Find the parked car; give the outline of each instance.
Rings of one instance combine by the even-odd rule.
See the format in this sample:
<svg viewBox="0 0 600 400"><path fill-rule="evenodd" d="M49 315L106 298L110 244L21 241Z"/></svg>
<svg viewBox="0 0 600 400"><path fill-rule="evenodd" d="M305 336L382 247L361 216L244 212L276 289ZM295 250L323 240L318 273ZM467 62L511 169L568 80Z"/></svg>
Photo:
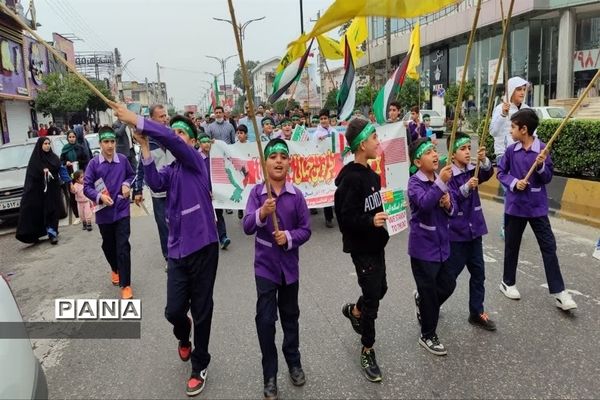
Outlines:
<svg viewBox="0 0 600 400"><path fill-rule="evenodd" d="M428 114L430 117L430 122L431 120L430 126L433 132L437 138L441 138L446 130L445 124L444 117L436 111L432 110L420 110L420 121L423 121L423 115ZM404 115L403 121L406 125L410 119L411 113L409 112Z"/></svg>
<svg viewBox="0 0 600 400"><path fill-rule="evenodd" d="M8 144L0 146L0 223L18 217L22 194L23 194L26 172L28 163L34 148L35 148L35 141L30 140L24 143L16 144ZM68 207L69 201L68 188L63 184L63 194L59 211L59 218L65 218L68 214ZM63 149L59 139L52 140L53 151L56 153L58 148ZM57 136L55 138L61 138Z"/></svg>
<svg viewBox="0 0 600 400"><path fill-rule="evenodd" d="M85 139L88 141L90 150L91 150L92 154L94 157L99 154L100 154L100 151L99 138L97 133L93 133L85 135Z"/></svg>
<svg viewBox="0 0 600 400"><path fill-rule="evenodd" d="M531 107L536 113L540 121L549 119L560 120L564 119L567 115L567 111L563 107L550 106L546 107Z"/></svg>
<svg viewBox="0 0 600 400"><path fill-rule="evenodd" d="M12 337L6 338L0 338L0 357L3 361L0 365L0 399L48 399L47 379L39 361L33 353L32 345L26 331L18 305L10 288L7 278L0 273L0 324L10 323Z"/></svg>

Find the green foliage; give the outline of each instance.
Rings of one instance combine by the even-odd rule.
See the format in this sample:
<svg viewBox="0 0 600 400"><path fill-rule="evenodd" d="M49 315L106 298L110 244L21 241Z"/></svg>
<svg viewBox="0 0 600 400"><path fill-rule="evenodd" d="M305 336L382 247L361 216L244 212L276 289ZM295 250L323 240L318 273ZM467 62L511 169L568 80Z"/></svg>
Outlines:
<svg viewBox="0 0 600 400"><path fill-rule="evenodd" d="M377 91L372 85L368 84L357 91L356 98L355 107L367 107L370 109L377 95Z"/></svg>
<svg viewBox="0 0 600 400"><path fill-rule="evenodd" d="M451 84L446 90L444 97L446 107L452 107L453 111L456 106L456 101L458 97L459 87L458 83ZM475 85L474 81L467 81L464 88L463 101L469 98L469 96L473 96L475 92Z"/></svg>
<svg viewBox="0 0 600 400"><path fill-rule="evenodd" d="M92 111L105 110L109 107L97 96L78 78L73 74L66 74L52 73L43 77L43 82L46 88L39 91L36 101L36 109L45 114L52 114L56 116L63 116L70 112L85 112L87 107ZM114 100L103 82L96 81L92 83L107 97L111 100Z"/></svg>
<svg viewBox="0 0 600 400"><path fill-rule="evenodd" d="M336 89L332 89L327 95L326 100L324 106L324 108L328 109L331 111L333 110L337 110L337 98L338 90Z"/></svg>
<svg viewBox="0 0 600 400"><path fill-rule="evenodd" d="M279 113L283 114L284 113L286 109L292 109L299 106L299 104L296 100L288 101L288 99L281 99L272 104L272 106L278 114Z"/></svg>
<svg viewBox="0 0 600 400"><path fill-rule="evenodd" d="M406 113L409 109L413 106L422 104L425 100L425 91L429 89L425 88L421 88L419 91L419 81L411 79L407 77L406 78L397 96L397 99L404 108Z"/></svg>
<svg viewBox="0 0 600 400"><path fill-rule="evenodd" d="M245 93L245 88L241 72L241 68L239 66L234 73L234 77L233 81L234 85L238 87ZM246 66L249 74L259 63L260 62L256 61L247 60L246 62ZM251 76L249 76L249 79L251 79Z"/></svg>
<svg viewBox="0 0 600 400"><path fill-rule="evenodd" d="M551 147L551 155L555 170L563 175L576 176L600 177L600 121L596 120L570 120ZM538 137L544 142L547 143L562 121L546 120L541 123L537 130Z"/></svg>

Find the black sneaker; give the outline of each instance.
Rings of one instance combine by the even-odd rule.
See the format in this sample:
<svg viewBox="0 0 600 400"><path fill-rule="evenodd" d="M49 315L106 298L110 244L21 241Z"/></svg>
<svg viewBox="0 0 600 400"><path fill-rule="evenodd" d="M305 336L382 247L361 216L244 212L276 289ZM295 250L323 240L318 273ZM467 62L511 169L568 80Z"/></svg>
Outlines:
<svg viewBox="0 0 600 400"><path fill-rule="evenodd" d="M290 368L289 372L292 383L295 386L303 386L306 382L306 378L304 373L301 367L298 366Z"/></svg>
<svg viewBox="0 0 600 400"><path fill-rule="evenodd" d="M377 364L374 349L370 349L369 351L365 351L363 346L360 357L360 361L363 372L365 376L369 381L374 382L382 382L382 377L381 370Z"/></svg>
<svg viewBox="0 0 600 400"><path fill-rule="evenodd" d="M422 325L422 322L420 310L420 298L417 290L413 290L413 295L415 303L415 315L419 325Z"/></svg>
<svg viewBox="0 0 600 400"><path fill-rule="evenodd" d="M242 220L240 219L242 219L244 214L243 215L243 210L238 210L238 219Z"/></svg>
<svg viewBox="0 0 600 400"><path fill-rule="evenodd" d="M90 223L86 225L87 229L87 231L92 231L93 227L92 229L92 224Z"/></svg>
<svg viewBox="0 0 600 400"><path fill-rule="evenodd" d="M58 243L58 239L57 236L50 236L50 242L52 245L56 245Z"/></svg>
<svg viewBox="0 0 600 400"><path fill-rule="evenodd" d="M270 400L277 400L278 398L278 391L277 387L276 378L274 377L270 377L272 378L269 378L265 381L263 394L265 399Z"/></svg>
<svg viewBox="0 0 600 400"><path fill-rule="evenodd" d="M476 314L470 314L468 321L470 324L474 325L489 331L495 331L496 327L495 323L489 317L487 313L484 312L478 315Z"/></svg>
<svg viewBox="0 0 600 400"><path fill-rule="evenodd" d="M326 220L326 224L325 222L327 228L334 228L334 225L333 220Z"/></svg>
<svg viewBox="0 0 600 400"><path fill-rule="evenodd" d="M86 222L82 222L82 230L87 230L87 224Z"/></svg>
<svg viewBox="0 0 600 400"><path fill-rule="evenodd" d="M192 373L187 383L186 390L186 394L191 397L191 396L195 396L201 393L205 385L206 381L207 373L207 368L198 373L192 372Z"/></svg>
<svg viewBox="0 0 600 400"><path fill-rule="evenodd" d="M360 319L356 318L352 313L352 311L355 306L355 304L351 303L346 303L342 308L342 312L344 316L350 320L352 327L357 334L362 335L362 332L360 324Z"/></svg>
<svg viewBox="0 0 600 400"><path fill-rule="evenodd" d="M447 354L447 350L445 349L444 345L439 342L437 335L434 335L430 338L419 337L419 344L433 354L440 356L443 356Z"/></svg>

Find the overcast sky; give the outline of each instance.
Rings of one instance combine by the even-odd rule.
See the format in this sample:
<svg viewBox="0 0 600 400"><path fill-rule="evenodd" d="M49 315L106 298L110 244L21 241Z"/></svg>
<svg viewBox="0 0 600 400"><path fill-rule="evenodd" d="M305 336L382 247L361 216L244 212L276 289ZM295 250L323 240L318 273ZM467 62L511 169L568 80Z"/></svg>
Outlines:
<svg viewBox="0 0 600 400"><path fill-rule="evenodd" d="M75 52L89 50L110 51L118 47L122 55L123 63L132 58L124 75L124 80L156 80L156 62L163 66L187 70L221 73L219 62L205 57L209 55L224 58L237 53L232 27L229 23L214 21L212 17L230 19L228 0L35 0L38 22L42 24L37 32L50 41L52 32L73 33L84 40L75 42ZM300 34L300 21L299 0L234 0L237 20L241 22L265 16L265 20L251 23L246 30L244 49L246 59L261 61L284 54L287 44ZM167 83L168 95L174 98L177 108L186 104L197 104L211 77L205 74L161 69L161 80ZM333 0L303 0L305 31L310 29L319 9L323 12ZM240 62L236 57L227 62L226 78L228 84L232 82L233 73Z"/></svg>

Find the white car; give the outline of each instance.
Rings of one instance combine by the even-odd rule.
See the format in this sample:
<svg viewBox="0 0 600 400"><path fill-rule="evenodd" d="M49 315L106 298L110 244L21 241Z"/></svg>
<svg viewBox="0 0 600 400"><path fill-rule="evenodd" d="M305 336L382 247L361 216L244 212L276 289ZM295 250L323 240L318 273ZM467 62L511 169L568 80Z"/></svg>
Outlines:
<svg viewBox="0 0 600 400"><path fill-rule="evenodd" d="M445 124L445 118L436 111L432 110L427 110L421 109L419 119L423 122L423 115L429 115L430 119L430 126L434 134L439 138L441 138L446 129ZM404 115L403 122L407 125L410 120L411 115L410 111Z"/></svg>
<svg viewBox="0 0 600 400"><path fill-rule="evenodd" d="M564 119L567 115L567 111L562 107L550 106L545 107L531 107L536 113L540 121L549 119L554 120L560 120Z"/></svg>

